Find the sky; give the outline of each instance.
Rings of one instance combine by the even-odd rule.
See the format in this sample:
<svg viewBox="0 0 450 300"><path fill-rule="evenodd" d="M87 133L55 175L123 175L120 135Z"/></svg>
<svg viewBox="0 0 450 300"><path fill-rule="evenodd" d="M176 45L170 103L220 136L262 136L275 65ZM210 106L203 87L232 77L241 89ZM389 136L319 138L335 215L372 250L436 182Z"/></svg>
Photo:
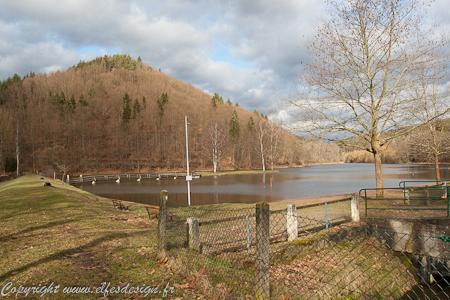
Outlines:
<svg viewBox="0 0 450 300"><path fill-rule="evenodd" d="M305 41L313 37L314 29L326 15L325 0L230 0L226 1L208 0L94 0L0 0L0 80L4 80L16 73L22 76L30 72L49 74L58 70L65 70L82 60L87 61L103 55L127 54L136 59L140 56L142 61L166 74L177 78L211 94L217 93L251 112L255 109L267 115L271 109L282 110L277 101L280 95L288 95L295 87L295 81L302 71L301 62L309 60L304 45ZM435 0L429 12L444 22L450 21L450 0Z"/></svg>

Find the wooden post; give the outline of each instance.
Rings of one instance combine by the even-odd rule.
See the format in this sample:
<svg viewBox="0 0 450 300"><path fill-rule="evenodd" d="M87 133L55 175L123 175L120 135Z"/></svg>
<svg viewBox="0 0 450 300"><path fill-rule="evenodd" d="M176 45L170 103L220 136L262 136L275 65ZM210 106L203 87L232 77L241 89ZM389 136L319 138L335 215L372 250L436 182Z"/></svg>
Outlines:
<svg viewBox="0 0 450 300"><path fill-rule="evenodd" d="M360 222L359 203L359 194L357 193L353 193L351 196L351 213L352 221L355 222Z"/></svg>
<svg viewBox="0 0 450 300"><path fill-rule="evenodd" d="M200 246L199 231L199 219L194 217L187 218L188 233L188 237L187 237L189 248L195 250L199 252L201 252Z"/></svg>
<svg viewBox="0 0 450 300"><path fill-rule="evenodd" d="M408 205L410 205L411 204L410 199L410 190L408 189L406 189L404 193L405 200L405 204Z"/></svg>
<svg viewBox="0 0 450 300"><path fill-rule="evenodd" d="M288 204L287 207L287 228L288 240L289 242L294 241L298 239L298 222L297 215L296 204Z"/></svg>
<svg viewBox="0 0 450 300"><path fill-rule="evenodd" d="M269 229L269 219L270 213L268 204L264 202L256 203L256 232L255 275L255 288L256 292L255 295L257 300L266 300L270 299L269 263L269 248L270 244L269 237L270 234Z"/></svg>
<svg viewBox="0 0 450 300"><path fill-rule="evenodd" d="M165 252L166 247L165 238L165 234L167 218L167 207L168 195L168 191L164 190L163 189L160 193L160 202L159 204L160 208L158 224L158 249L160 253L164 254Z"/></svg>

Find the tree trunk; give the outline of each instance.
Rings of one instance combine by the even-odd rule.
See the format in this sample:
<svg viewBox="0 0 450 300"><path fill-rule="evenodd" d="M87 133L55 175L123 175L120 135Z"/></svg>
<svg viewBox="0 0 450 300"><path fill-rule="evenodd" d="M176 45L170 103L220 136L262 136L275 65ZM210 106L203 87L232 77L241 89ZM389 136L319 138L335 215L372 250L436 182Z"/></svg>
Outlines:
<svg viewBox="0 0 450 300"><path fill-rule="evenodd" d="M377 198L382 198L383 196L383 181L381 163L381 156L379 152L379 151L374 150L373 155L374 155L375 165L376 185L377 190L376 194Z"/></svg>
<svg viewBox="0 0 450 300"><path fill-rule="evenodd" d="M263 144L261 141L260 145L261 149L261 156L262 162L263 172L265 172L265 168L264 153L263 148Z"/></svg>
<svg viewBox="0 0 450 300"><path fill-rule="evenodd" d="M440 174L439 163L439 154L436 153L435 156L435 164L436 180L437 182L441 180Z"/></svg>
<svg viewBox="0 0 450 300"><path fill-rule="evenodd" d="M19 176L19 156L20 152L19 147L19 122L17 122L17 126L16 141L16 155L17 163L17 167L16 172L18 178Z"/></svg>
<svg viewBox="0 0 450 300"><path fill-rule="evenodd" d="M3 146L3 138L0 138L0 167L3 172L4 175L5 173L3 161L3 150L2 152Z"/></svg>

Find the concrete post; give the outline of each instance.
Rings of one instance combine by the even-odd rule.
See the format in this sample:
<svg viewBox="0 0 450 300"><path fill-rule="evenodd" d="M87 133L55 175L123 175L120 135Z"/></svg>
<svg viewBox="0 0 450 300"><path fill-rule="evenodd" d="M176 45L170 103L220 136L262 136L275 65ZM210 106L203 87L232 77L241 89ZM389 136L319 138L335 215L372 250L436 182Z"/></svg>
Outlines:
<svg viewBox="0 0 450 300"><path fill-rule="evenodd" d="M160 193L160 199L159 208L160 206L158 225L158 251L163 254L165 253L166 245L165 238L165 234L167 218L167 207L168 195L168 191L164 190L163 189Z"/></svg>
<svg viewBox="0 0 450 300"><path fill-rule="evenodd" d="M270 242L269 238L270 234L269 229L269 216L270 218L269 204L264 202L256 203L256 237L255 270L255 288L256 292L255 295L257 300L266 300L270 299L269 265L269 250Z"/></svg>
<svg viewBox="0 0 450 300"><path fill-rule="evenodd" d="M201 252L200 246L199 231L199 219L194 217L187 218L188 233L188 237L187 237L189 248L196 251Z"/></svg>
<svg viewBox="0 0 450 300"><path fill-rule="evenodd" d="M351 213L352 221L355 222L360 222L359 202L359 194L357 193L353 193L351 196Z"/></svg>
<svg viewBox="0 0 450 300"><path fill-rule="evenodd" d="M404 193L405 201L406 205L410 205L411 204L410 199L410 190L408 189L406 189Z"/></svg>
<svg viewBox="0 0 450 300"><path fill-rule="evenodd" d="M297 215L296 204L288 204L287 207L287 228L288 240L289 242L294 241L298 239L298 222Z"/></svg>

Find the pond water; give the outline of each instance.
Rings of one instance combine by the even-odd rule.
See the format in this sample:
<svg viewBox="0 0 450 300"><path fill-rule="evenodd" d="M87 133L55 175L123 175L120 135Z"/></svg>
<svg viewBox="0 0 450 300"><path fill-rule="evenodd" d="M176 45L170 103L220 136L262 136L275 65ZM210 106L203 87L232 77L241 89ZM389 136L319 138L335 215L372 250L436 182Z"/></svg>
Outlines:
<svg viewBox="0 0 450 300"><path fill-rule="evenodd" d="M205 176L191 181L191 205L199 205L223 203L255 203L260 201L271 202L357 192L362 188L375 188L375 173L373 164L332 164L328 165L314 165L309 167L297 168L279 169L279 173L239 175ZM106 197L123 200L155 205L159 203L159 194L161 190L168 190L170 201L183 205L187 205L187 184L185 179L163 179L159 180L143 178L140 182L122 179L120 183L113 181L98 181L94 186L90 183L75 185L89 192ZM384 187L398 187L401 180L435 180L434 167L427 165L391 165L387 164L382 166L383 171ZM441 179L447 179L447 172L444 166L441 170Z"/></svg>

